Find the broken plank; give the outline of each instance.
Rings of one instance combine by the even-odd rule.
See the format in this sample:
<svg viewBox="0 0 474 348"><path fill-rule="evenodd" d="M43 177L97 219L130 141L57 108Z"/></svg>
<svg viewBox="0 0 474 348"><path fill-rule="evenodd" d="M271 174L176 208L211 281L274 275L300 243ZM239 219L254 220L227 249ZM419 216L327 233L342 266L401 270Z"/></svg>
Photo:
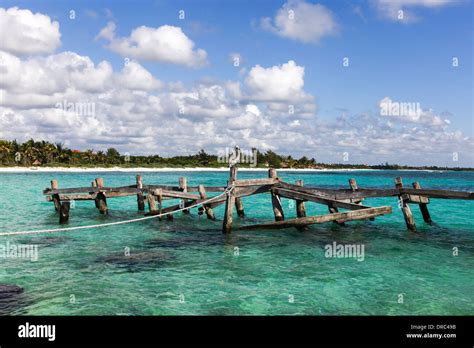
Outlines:
<svg viewBox="0 0 474 348"><path fill-rule="evenodd" d="M380 207L369 208L345 212L341 212L330 214L315 216L291 219L284 221L271 222L255 225L241 226L239 230L270 229L277 229L295 227L300 227L312 224L316 224L334 221L340 221L342 222L354 220L361 220L391 213L393 209L389 206L382 206Z"/></svg>

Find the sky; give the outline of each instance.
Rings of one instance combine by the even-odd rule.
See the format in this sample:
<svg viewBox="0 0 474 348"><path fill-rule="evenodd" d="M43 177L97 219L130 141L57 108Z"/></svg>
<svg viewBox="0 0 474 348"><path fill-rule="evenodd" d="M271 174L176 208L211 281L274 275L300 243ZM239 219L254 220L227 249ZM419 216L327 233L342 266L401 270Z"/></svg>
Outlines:
<svg viewBox="0 0 474 348"><path fill-rule="evenodd" d="M196 153L201 147L213 154L238 145L244 149L272 150L295 157L307 156L326 163L393 163L413 165L474 166L473 81L473 2L468 0L403 0L333 1L277 0L121 1L0 1L0 138L23 141L32 138L64 143L70 148L102 150L113 146L123 153L172 155Z"/></svg>

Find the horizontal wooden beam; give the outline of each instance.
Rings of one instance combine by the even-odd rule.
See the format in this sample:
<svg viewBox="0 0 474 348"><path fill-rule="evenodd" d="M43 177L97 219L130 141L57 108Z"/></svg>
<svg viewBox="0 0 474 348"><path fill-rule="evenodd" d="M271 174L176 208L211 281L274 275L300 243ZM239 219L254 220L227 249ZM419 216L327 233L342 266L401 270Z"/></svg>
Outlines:
<svg viewBox="0 0 474 348"><path fill-rule="evenodd" d="M431 189L420 189L408 188L404 188L400 190L402 194L406 194L422 196L430 198L453 199L470 200L474 200L474 192L462 191L443 190Z"/></svg>
<svg viewBox="0 0 474 348"><path fill-rule="evenodd" d="M324 204L328 205L329 204L336 208L340 208L352 210L358 210L370 208L370 207L358 204L336 200L324 197L318 196L316 194L299 192L287 189L280 188L275 190L277 194L283 197L298 200L315 202L316 203Z"/></svg>
<svg viewBox="0 0 474 348"><path fill-rule="evenodd" d="M361 220L371 218L382 215L391 213L393 209L389 206L383 206L381 207L368 208L360 210L345 212L341 212L323 215L291 219L282 221L272 222L254 225L241 226L239 230L271 229L278 229L294 227L301 227L312 224L316 224L334 221L343 222L355 220Z"/></svg>
<svg viewBox="0 0 474 348"><path fill-rule="evenodd" d="M272 185L278 183L280 179L276 178L261 178L263 179L258 179L238 180L234 181L234 185L237 187L254 186L268 185Z"/></svg>

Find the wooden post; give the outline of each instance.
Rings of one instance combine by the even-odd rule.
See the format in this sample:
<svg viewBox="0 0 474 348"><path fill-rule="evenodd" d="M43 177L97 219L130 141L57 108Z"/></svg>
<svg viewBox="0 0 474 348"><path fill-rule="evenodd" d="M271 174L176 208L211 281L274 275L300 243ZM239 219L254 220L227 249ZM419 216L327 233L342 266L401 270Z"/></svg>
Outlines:
<svg viewBox="0 0 474 348"><path fill-rule="evenodd" d="M423 217L424 221L428 223L432 223L432 220L426 203L419 203L419 207ZM413 182L412 185L414 189L421 189L421 187L419 183L417 182Z"/></svg>
<svg viewBox="0 0 474 348"><path fill-rule="evenodd" d="M275 195L274 190L271 190L272 205L275 219L275 221L280 221L284 220L284 216L283 209L281 205L280 197L276 194ZM275 169L271 167L268 171L268 177L271 178L276 179L277 177L277 173Z"/></svg>
<svg viewBox="0 0 474 348"><path fill-rule="evenodd" d="M102 214L106 214L108 213L108 209L106 201L106 197L104 193L102 192L98 192L95 201L96 199L96 205L98 208L100 213ZM100 190L104 187L104 182L103 178L96 178L95 180L97 188Z"/></svg>
<svg viewBox="0 0 474 348"><path fill-rule="evenodd" d="M328 209L331 215L332 214L337 213L339 212L337 207L334 207L332 203L328 204ZM345 224L344 222L340 222L336 220L334 220L333 223L335 223L341 226L345 226Z"/></svg>
<svg viewBox="0 0 474 348"><path fill-rule="evenodd" d="M306 217L306 212L305 208L304 201L300 200L296 200L296 209L297 217ZM295 184L299 186L303 186L304 185L303 180L297 180Z"/></svg>
<svg viewBox="0 0 474 348"><path fill-rule="evenodd" d="M59 195L57 194L53 195L52 196L52 197L54 205L55 210L58 211L60 210L60 202ZM51 180L51 189L54 190L58 189L58 181L56 180Z"/></svg>
<svg viewBox="0 0 474 348"><path fill-rule="evenodd" d="M358 190L358 186L356 180L357 179L352 178L350 179L349 180L349 185L352 191L354 192ZM363 198L357 198L355 199L351 199L350 201L357 204L361 203L363 200ZM368 219L371 221L373 221L376 220L372 217Z"/></svg>
<svg viewBox="0 0 474 348"><path fill-rule="evenodd" d="M245 217L244 208L243 204L242 199L241 197L236 197L235 199L235 203L237 214L240 217Z"/></svg>
<svg viewBox="0 0 474 348"><path fill-rule="evenodd" d="M214 217L213 209L208 205L204 205L204 209L206 213L208 219L215 220L215 215ZM202 186L202 184L198 186L198 191L200 195L201 199L207 199L207 195L203 184Z"/></svg>
<svg viewBox="0 0 474 348"><path fill-rule="evenodd" d="M59 216L59 223L62 224L67 223L69 219L70 203L69 201L65 201L60 203Z"/></svg>
<svg viewBox="0 0 474 348"><path fill-rule="evenodd" d="M150 213L151 212L153 212L157 210L156 202L155 198L154 193L150 192L147 195L147 200Z"/></svg>
<svg viewBox="0 0 474 348"><path fill-rule="evenodd" d="M162 189L156 189L155 188L154 193L157 198L158 202L158 206L159 214L162 214L162 204L163 198L162 193ZM162 219L161 215L159 218L160 222Z"/></svg>
<svg viewBox="0 0 474 348"><path fill-rule="evenodd" d="M97 186L97 184L95 180L94 179L91 183L91 187L94 188L98 187ZM98 200L96 198L94 201L96 208L99 208L98 204Z"/></svg>
<svg viewBox="0 0 474 348"><path fill-rule="evenodd" d="M223 233L230 234L232 229L233 215L233 211L235 203L235 193L233 189L227 196L225 210L224 214L223 229ZM228 186L229 187L233 186L237 176L237 167L233 165L230 169L230 175L229 179Z"/></svg>
<svg viewBox="0 0 474 348"><path fill-rule="evenodd" d="M138 210L140 211L144 211L145 209L144 195L141 192L137 194L137 200ZM143 189L143 185L142 176L140 175L136 175L136 181L137 189Z"/></svg>
<svg viewBox="0 0 474 348"><path fill-rule="evenodd" d="M410 208L408 204L401 194L397 197L399 197L401 207L404 218L408 229L412 231L416 231L416 227L412 213ZM397 177L395 180L395 187L399 190L403 189L403 185L401 177Z"/></svg>
<svg viewBox="0 0 474 348"><path fill-rule="evenodd" d="M187 181L186 177L180 177L179 180L179 186L182 192L187 192ZM190 211L189 209L185 209L184 211L183 209L183 213L188 214L190 213ZM182 200L183 204L183 206L186 202L186 200Z"/></svg>

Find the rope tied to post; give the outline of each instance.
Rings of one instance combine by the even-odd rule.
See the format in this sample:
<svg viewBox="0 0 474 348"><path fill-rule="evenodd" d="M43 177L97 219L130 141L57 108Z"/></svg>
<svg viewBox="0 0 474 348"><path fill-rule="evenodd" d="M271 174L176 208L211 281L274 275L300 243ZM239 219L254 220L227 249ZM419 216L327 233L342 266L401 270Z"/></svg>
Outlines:
<svg viewBox="0 0 474 348"><path fill-rule="evenodd" d="M163 216L170 215L189 209L196 207L200 205L204 205L217 199L225 195L228 196L235 186L228 186L223 193L200 202L172 211L154 215L133 219L119 221L107 223L90 225L49 229L34 230L16 231L0 232L0 236L25 235L45 233L52 233L96 228L112 226L125 224L148 220L155 218L158 218Z"/></svg>

